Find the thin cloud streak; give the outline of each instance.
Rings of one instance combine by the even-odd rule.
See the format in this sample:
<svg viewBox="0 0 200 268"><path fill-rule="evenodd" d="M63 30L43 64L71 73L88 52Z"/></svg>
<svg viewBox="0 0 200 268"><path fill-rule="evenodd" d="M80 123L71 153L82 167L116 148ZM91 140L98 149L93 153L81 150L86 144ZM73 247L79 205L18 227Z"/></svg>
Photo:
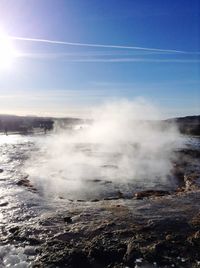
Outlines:
<svg viewBox="0 0 200 268"><path fill-rule="evenodd" d="M69 59L66 61L73 62L88 62L94 63L92 62L101 63L127 63L136 62L140 63L144 62L149 63L200 63L200 59L155 59L137 58L120 58L104 59L98 58L94 59L90 58L92 59Z"/></svg>
<svg viewBox="0 0 200 268"><path fill-rule="evenodd" d="M170 49L151 48L146 47L132 46L113 45L90 43L69 42L55 40L32 38L23 37L11 36L7 37L14 40L25 41L36 42L52 44L64 45L73 46L87 47L102 48L124 49L127 50L137 50L150 51L154 51L168 53L180 53L187 54L187 52L185 51Z"/></svg>
<svg viewBox="0 0 200 268"><path fill-rule="evenodd" d="M163 52L151 51L128 51L124 51L120 53L117 53L113 51L111 52L103 52L101 51L97 52L93 52L89 51L91 52L70 52L62 53L64 52L58 53L39 53L23 52L19 52L17 53L17 57L29 58L36 59L54 59L68 57L93 57L109 57L130 56L146 56L163 55ZM165 54L171 55L172 53L169 52Z"/></svg>
<svg viewBox="0 0 200 268"><path fill-rule="evenodd" d="M118 57L124 55L113 55L98 54L88 53L84 54L80 53L31 53L18 53L17 57L22 58L33 59L37 60L38 59L55 60L60 59L67 62L74 62L91 63L89 62L104 63L121 63L136 62L141 63L139 62L154 63L199 63L200 59L182 59L171 58L166 59L160 58L135 57L127 57ZM150 55L145 55L148 56Z"/></svg>

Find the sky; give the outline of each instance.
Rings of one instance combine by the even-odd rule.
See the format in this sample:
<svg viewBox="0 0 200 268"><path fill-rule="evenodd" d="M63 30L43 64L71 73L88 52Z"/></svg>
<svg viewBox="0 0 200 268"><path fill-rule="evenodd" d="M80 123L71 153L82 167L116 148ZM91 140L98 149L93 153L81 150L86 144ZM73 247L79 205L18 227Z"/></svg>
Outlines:
<svg viewBox="0 0 200 268"><path fill-rule="evenodd" d="M200 0L150 0L19 0L0 0L0 35L2 31L12 44L17 54L9 68L0 68L0 113L9 114L53 116L69 116L88 117L91 107L114 100L142 98L156 105L161 111L164 118L200 114Z"/></svg>

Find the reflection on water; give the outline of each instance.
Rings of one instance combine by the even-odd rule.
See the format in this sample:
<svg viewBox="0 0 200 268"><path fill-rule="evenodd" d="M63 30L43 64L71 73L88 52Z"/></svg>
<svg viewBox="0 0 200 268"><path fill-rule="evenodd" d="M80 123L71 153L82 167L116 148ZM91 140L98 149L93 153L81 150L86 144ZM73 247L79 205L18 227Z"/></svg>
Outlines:
<svg viewBox="0 0 200 268"><path fill-rule="evenodd" d="M11 191L16 188L16 181L25 176L24 169L24 164L26 160L30 157L32 151L37 151L39 144L42 144L46 136L32 136L10 135L8 136L4 135L0 135L0 169L4 172L0 172L1 198L5 198L7 190ZM88 192L93 188L93 194L100 192L105 196L109 193L113 194L113 193L120 190L127 194L127 195L132 194L133 191L132 182L124 183L124 181L120 181L113 185L112 181L100 176L96 173L96 177L91 177L84 178L84 186L82 183L81 187L85 187ZM92 156L92 157L105 159L105 163L101 167L105 175L109 172L114 176L118 173L117 166L117 159L120 155L112 156L112 162L111 157L108 153L98 152L95 147L88 144L82 144L80 145L75 145L77 150L81 151L88 155L88 157ZM137 188L138 187L143 188L148 183L147 187L151 188L156 187L166 187L170 188L171 183L170 178L167 182L160 180L160 178L150 181L146 177L143 181L139 178L134 181L134 187ZM190 146L191 148L195 148L200 147L200 139L193 137L186 137L182 136L181 144L176 144L178 148L186 146ZM66 176L61 169L58 168L58 172L51 175L56 179L65 180L65 177L62 178L62 176ZM84 168L89 170L91 167L89 162L87 167L86 165ZM74 182L73 177L70 183Z"/></svg>
<svg viewBox="0 0 200 268"><path fill-rule="evenodd" d="M52 199L45 198L42 192L35 193L27 190L27 188L18 186L17 182L25 176L24 169L24 163L30 156L32 151L38 151L38 144L42 143L47 136L30 136L10 135L8 136L0 135L0 211L0 225L2 236L10 227L24 225L30 226L37 222L44 214L58 210L62 211L66 210L66 205L69 201L61 199L62 196ZM145 188L146 184L146 181L135 181L134 186L130 183L119 183L114 184L111 182L97 176L97 177L92 180L85 180L85 190L88 190L88 193L92 191L90 198L112 196L118 196L120 191L127 197L132 195L134 187L136 188L140 182L140 187ZM27 257L25 253L24 249L16 248L12 245L2 245L0 248L0 267L8 266L13 267L29 267L31 260L27 261ZM200 139L193 137L182 137L181 147L188 146L191 148L200 148ZM159 180L152 183L148 184L148 188L155 187L166 187L170 186L170 180L168 185L161 185ZM91 145L87 144L82 146L79 150L83 150L89 154L96 153L91 151L92 149ZM118 168L110 162L102 168L115 170ZM80 193L79 199L84 198ZM56 180L57 174L53 174ZM180 144L176 146L180 149Z"/></svg>

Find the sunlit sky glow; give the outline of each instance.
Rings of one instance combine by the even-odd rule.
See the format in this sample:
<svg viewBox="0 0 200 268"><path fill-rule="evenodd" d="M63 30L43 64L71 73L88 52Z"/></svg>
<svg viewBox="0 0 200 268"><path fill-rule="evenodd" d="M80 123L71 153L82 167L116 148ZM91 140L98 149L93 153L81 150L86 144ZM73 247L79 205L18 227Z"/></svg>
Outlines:
<svg viewBox="0 0 200 268"><path fill-rule="evenodd" d="M198 0L173 0L168 1L154 0L135 0L103 1L93 0L56 0L29 0L27 5L27 0L0 0L0 113L63 116L88 116L91 107L106 101L125 98L130 100L141 96L161 108L164 117L181 116L195 114L200 114L200 46L199 42L200 8Z"/></svg>
<svg viewBox="0 0 200 268"><path fill-rule="evenodd" d="M0 69L1 73L4 69L10 69L14 63L13 63L15 58L17 57L17 52L12 44L12 42L9 38L9 37L4 34L4 33L0 31Z"/></svg>

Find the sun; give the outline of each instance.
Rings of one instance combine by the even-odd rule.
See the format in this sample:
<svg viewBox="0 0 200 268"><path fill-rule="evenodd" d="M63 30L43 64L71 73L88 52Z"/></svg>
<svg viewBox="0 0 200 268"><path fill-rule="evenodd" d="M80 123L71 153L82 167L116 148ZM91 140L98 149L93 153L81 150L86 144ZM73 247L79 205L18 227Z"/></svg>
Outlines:
<svg viewBox="0 0 200 268"><path fill-rule="evenodd" d="M17 54L17 53L11 41L7 36L0 33L0 71L6 69L10 69L13 65L14 59L16 58Z"/></svg>

